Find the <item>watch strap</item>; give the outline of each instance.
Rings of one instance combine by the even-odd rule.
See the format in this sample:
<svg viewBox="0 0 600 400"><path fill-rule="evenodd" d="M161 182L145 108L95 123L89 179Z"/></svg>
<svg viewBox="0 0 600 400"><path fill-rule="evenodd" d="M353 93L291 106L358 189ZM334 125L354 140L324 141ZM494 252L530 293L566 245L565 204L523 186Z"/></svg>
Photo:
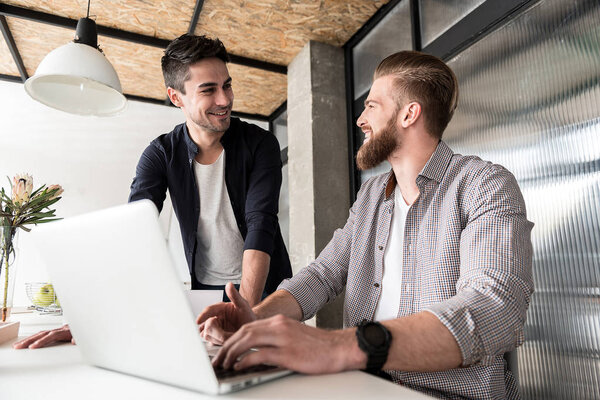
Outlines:
<svg viewBox="0 0 600 400"><path fill-rule="evenodd" d="M376 372L381 370L387 359L391 342L391 335L388 329L379 322L363 320L357 327L356 334L359 348L367 354L367 372ZM365 334L366 328L372 329L374 327L381 331L380 333L385 338L382 344L375 344L369 341L369 339Z"/></svg>

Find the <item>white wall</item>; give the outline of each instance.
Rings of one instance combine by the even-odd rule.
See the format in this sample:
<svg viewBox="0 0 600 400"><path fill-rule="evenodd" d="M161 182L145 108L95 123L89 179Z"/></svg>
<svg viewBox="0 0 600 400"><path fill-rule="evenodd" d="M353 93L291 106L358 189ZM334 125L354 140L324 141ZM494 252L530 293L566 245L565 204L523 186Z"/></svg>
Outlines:
<svg viewBox="0 0 600 400"><path fill-rule="evenodd" d="M130 101L125 112L115 117L104 118L75 116L52 109L34 101L27 96L21 84L0 81L0 185L8 190L9 186L6 176L11 177L17 173L25 172L33 175L35 188L41 184L61 184L65 191L61 200L56 204L57 216L68 217L120 204L126 203L136 164L142 152L149 142L160 134L170 131L175 125L184 121L183 113L177 108ZM15 293L15 305L29 304L24 291L24 282L45 281L47 277L43 264L29 247L26 232L21 231L19 241L21 258L18 262L18 272ZM167 232L171 211L170 204L166 204L162 222ZM185 263L183 273L187 274Z"/></svg>

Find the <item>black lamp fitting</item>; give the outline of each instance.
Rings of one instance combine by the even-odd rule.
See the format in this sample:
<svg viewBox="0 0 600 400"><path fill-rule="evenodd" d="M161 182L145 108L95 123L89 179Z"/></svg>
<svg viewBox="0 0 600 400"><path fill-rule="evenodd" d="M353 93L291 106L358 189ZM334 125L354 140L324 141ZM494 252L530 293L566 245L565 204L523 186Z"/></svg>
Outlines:
<svg viewBox="0 0 600 400"><path fill-rule="evenodd" d="M94 48L98 48L97 37L97 30L95 21L89 18L85 17L86 18L80 18L77 24L75 37L74 42L88 45Z"/></svg>

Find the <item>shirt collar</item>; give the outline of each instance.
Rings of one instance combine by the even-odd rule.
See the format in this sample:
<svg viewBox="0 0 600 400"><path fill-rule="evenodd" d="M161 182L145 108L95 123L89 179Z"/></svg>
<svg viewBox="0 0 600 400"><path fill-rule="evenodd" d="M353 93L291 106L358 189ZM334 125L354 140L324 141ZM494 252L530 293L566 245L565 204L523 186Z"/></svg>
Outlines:
<svg viewBox="0 0 600 400"><path fill-rule="evenodd" d="M446 143L440 140L436 149L424 167L419 175L437 182L440 183L444 175L454 153L447 145Z"/></svg>
<svg viewBox="0 0 600 400"><path fill-rule="evenodd" d="M448 146L446 143L440 140L434 152L422 170L417 177L416 182L419 187L424 183L424 179L433 180L440 183L454 153ZM385 187L385 199L387 200L391 195L395 189L397 182L392 169L388 174Z"/></svg>

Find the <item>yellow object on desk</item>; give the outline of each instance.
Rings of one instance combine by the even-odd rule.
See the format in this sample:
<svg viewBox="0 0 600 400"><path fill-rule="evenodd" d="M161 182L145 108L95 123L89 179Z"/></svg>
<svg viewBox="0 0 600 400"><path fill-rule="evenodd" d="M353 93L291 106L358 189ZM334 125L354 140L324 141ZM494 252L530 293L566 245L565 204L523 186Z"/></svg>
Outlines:
<svg viewBox="0 0 600 400"><path fill-rule="evenodd" d="M18 337L20 323L18 320L13 322L0 322L0 344L15 338Z"/></svg>

